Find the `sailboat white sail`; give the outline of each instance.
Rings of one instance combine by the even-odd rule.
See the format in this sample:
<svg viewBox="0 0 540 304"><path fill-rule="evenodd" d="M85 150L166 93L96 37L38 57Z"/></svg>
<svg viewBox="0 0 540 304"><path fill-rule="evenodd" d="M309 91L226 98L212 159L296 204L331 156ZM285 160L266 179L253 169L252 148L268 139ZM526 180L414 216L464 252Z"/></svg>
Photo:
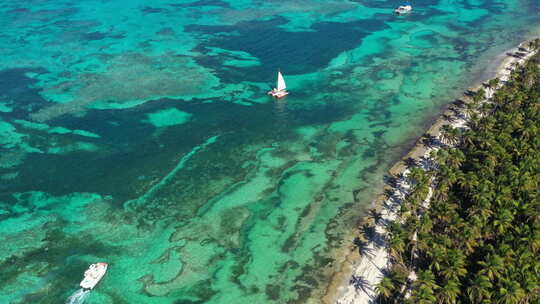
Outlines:
<svg viewBox="0 0 540 304"><path fill-rule="evenodd" d="M280 98L284 97L289 94L287 90L286 92L286 84L283 76L281 72L279 71L278 70L277 81L277 87L267 93L270 95L276 98Z"/></svg>
<svg viewBox="0 0 540 304"><path fill-rule="evenodd" d="M279 70L278 72L277 85L277 89L278 91L282 91L286 89L286 84L284 79L283 76Z"/></svg>

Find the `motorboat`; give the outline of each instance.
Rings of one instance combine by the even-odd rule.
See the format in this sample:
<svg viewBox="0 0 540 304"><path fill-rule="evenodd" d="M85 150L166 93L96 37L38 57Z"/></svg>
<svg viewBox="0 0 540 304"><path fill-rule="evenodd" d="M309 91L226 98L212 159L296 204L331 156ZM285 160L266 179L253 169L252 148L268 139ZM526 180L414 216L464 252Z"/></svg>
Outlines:
<svg viewBox="0 0 540 304"><path fill-rule="evenodd" d="M84 279L80 282L80 286L85 290L92 290L103 277L105 274L107 270L108 264L103 262L99 262L97 263L91 264L88 269L84 272Z"/></svg>
<svg viewBox="0 0 540 304"><path fill-rule="evenodd" d="M408 13L412 11L412 6L410 4L406 3L406 4L400 6L394 10L395 13L399 15L407 14Z"/></svg>
<svg viewBox="0 0 540 304"><path fill-rule="evenodd" d="M267 93L267 94L279 99L284 97L290 93L286 90L286 85L282 74L279 70L278 72L277 79L277 84L276 88L273 89Z"/></svg>

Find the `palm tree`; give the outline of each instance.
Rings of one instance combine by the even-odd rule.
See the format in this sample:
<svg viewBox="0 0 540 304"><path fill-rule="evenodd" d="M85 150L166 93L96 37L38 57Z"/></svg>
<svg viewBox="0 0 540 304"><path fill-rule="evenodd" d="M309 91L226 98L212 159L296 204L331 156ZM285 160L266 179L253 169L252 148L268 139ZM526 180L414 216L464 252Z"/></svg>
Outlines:
<svg viewBox="0 0 540 304"><path fill-rule="evenodd" d="M456 144L459 140L459 129L455 128L450 125L443 125L441 128L440 136L442 141L448 145L452 145Z"/></svg>
<svg viewBox="0 0 540 304"><path fill-rule="evenodd" d="M525 120L523 128L519 131L521 131L520 139L524 141L526 141L530 138L534 137L537 134L539 134L539 127L534 123L536 122L529 120Z"/></svg>
<svg viewBox="0 0 540 304"><path fill-rule="evenodd" d="M426 183L428 181L428 177L425 171L422 169L418 167L414 167L416 168L411 169L409 175L408 173L408 178L410 179L416 184Z"/></svg>
<svg viewBox="0 0 540 304"><path fill-rule="evenodd" d="M478 130L478 126L481 125L480 122L480 118L481 118L477 110L477 107L473 107L475 108L467 109L469 118L466 124L471 130L476 131Z"/></svg>
<svg viewBox="0 0 540 304"><path fill-rule="evenodd" d="M468 172L463 178L458 181L458 185L464 190L469 191L471 191L480 184L478 176L473 172Z"/></svg>
<svg viewBox="0 0 540 304"><path fill-rule="evenodd" d="M442 265L446 259L447 253L446 247L436 243L435 244L431 244L431 249L426 251L426 253L431 259L430 269L435 272L439 272L441 270L442 266Z"/></svg>
<svg viewBox="0 0 540 304"><path fill-rule="evenodd" d="M467 289L467 293L469 300L473 303L482 303L491 299L491 292L492 284L487 276L478 275L474 277L474 278L470 285Z"/></svg>
<svg viewBox="0 0 540 304"><path fill-rule="evenodd" d="M434 274L429 270L423 270L418 273L418 279L413 282L413 292L409 300L413 303L433 303L436 301L435 292L439 287L436 283Z"/></svg>
<svg viewBox="0 0 540 304"><path fill-rule="evenodd" d="M403 261L403 254L405 250L406 245L404 235L402 234L392 234L388 241L389 247L389 253L392 258L398 262Z"/></svg>
<svg viewBox="0 0 540 304"><path fill-rule="evenodd" d="M540 39L535 39L528 42L528 48L531 50L536 50L540 49Z"/></svg>
<svg viewBox="0 0 540 304"><path fill-rule="evenodd" d="M495 232L496 232L500 235L505 233L507 229L509 229L513 224L514 216L513 216L511 211L506 209L504 209L497 213L495 218L493 222L493 227Z"/></svg>
<svg viewBox="0 0 540 304"><path fill-rule="evenodd" d="M481 88L474 93L472 97L473 105L473 106L477 107L481 101L485 99L486 95L486 94L485 90Z"/></svg>
<svg viewBox="0 0 540 304"><path fill-rule="evenodd" d="M495 106L491 103L485 102L487 103L483 103L479 108L479 110L483 117L484 116L485 116L492 112L494 110ZM487 125L487 123L484 123L484 125Z"/></svg>
<svg viewBox="0 0 540 304"><path fill-rule="evenodd" d="M503 286L500 289L499 287L497 296L498 300L496 303L507 304L517 304L522 303L522 299L525 298L525 293L519 284L519 283L513 280L506 279L502 279Z"/></svg>
<svg viewBox="0 0 540 304"><path fill-rule="evenodd" d="M462 244L465 250L468 254L472 253L477 245L478 245L478 241L477 240L481 238L481 231L479 227L473 224L469 224L464 226L463 229L463 240Z"/></svg>
<svg viewBox="0 0 540 304"><path fill-rule="evenodd" d="M457 299L460 294L460 286L459 281L451 280L449 280L440 286L440 288L437 293L438 302L442 304L442 303L455 304L457 301Z"/></svg>
<svg viewBox="0 0 540 304"><path fill-rule="evenodd" d="M420 284L425 287L434 290L438 289L440 287L436 284L435 275L429 270L423 270L418 273L418 277L416 281L417 284Z"/></svg>
<svg viewBox="0 0 540 304"><path fill-rule="evenodd" d="M449 149L448 152L447 164L451 167L456 169L460 167L463 163L465 160L465 156L463 152L461 150L457 149Z"/></svg>
<svg viewBox="0 0 540 304"><path fill-rule="evenodd" d="M487 84L490 89L496 89L500 82L500 79L498 78L492 78L494 79L490 79Z"/></svg>
<svg viewBox="0 0 540 304"><path fill-rule="evenodd" d="M447 258L446 265L441 271L442 276L449 280L454 280L459 281L460 278L464 277L467 273L467 269L465 263L465 255L457 250L449 250Z"/></svg>
<svg viewBox="0 0 540 304"><path fill-rule="evenodd" d="M393 281L392 282L392 278L387 275L383 277L383 278L375 288L375 289L379 296L386 300L390 299L395 290L395 285Z"/></svg>
<svg viewBox="0 0 540 304"><path fill-rule="evenodd" d="M389 302L400 303L399 299L402 295L400 294L404 288L404 286L407 280L408 270L400 264L394 264L389 271L384 271L384 276L382 280L376 287L376 291L381 295L381 299L386 300Z"/></svg>
<svg viewBox="0 0 540 304"><path fill-rule="evenodd" d="M407 303L424 304L431 304L435 302L437 298L436 297L434 291L425 287L421 286L415 288L415 291L408 300Z"/></svg>
<svg viewBox="0 0 540 304"><path fill-rule="evenodd" d="M495 278L499 277L504 269L504 263L503 259L499 256L495 254L488 254L485 260L483 261L478 262L478 263L482 268L479 272L479 274L486 275L491 281L495 280Z"/></svg>

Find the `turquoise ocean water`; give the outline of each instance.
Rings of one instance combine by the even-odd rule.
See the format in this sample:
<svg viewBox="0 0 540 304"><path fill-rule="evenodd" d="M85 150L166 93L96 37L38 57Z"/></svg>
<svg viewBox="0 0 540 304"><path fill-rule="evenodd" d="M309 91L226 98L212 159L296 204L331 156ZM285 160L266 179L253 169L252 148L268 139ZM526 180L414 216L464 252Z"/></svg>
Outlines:
<svg viewBox="0 0 540 304"><path fill-rule="evenodd" d="M290 303L317 302L335 266L331 258L347 241L346 237L382 180L384 170L404 152L441 108L482 74L491 59L535 31L540 23L538 1L444 0L416 0L411 15L399 18L391 13L398 1L284 0L219 0L177 1L5 0L0 2L0 269L0 303L63 303L76 289L88 264L104 260L111 265L105 278L87 298L85 303ZM274 83L278 67L284 73L291 95L277 102L264 95Z"/></svg>

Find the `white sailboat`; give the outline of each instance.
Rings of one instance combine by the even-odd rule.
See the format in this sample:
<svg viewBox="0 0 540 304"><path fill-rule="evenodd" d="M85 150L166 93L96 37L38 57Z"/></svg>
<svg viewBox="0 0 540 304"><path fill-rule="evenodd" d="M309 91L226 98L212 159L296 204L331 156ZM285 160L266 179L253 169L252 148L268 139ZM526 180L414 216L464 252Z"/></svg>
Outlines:
<svg viewBox="0 0 540 304"><path fill-rule="evenodd" d="M268 92L267 94L279 99L280 98L284 97L289 94L286 90L286 84L284 79L283 76L280 71L278 71L277 82L277 87Z"/></svg>

